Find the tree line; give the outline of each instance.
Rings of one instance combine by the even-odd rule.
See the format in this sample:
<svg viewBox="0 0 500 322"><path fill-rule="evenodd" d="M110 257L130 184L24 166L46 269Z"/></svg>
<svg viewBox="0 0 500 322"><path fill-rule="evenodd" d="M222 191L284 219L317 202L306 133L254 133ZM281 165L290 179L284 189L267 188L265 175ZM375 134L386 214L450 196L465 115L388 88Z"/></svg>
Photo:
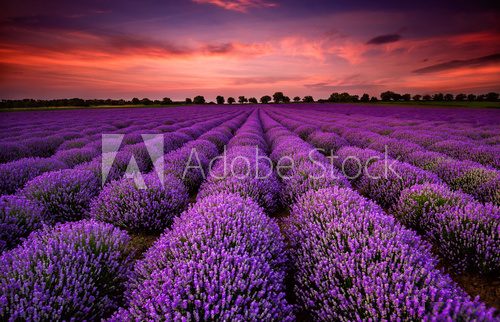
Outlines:
<svg viewBox="0 0 500 322"><path fill-rule="evenodd" d="M445 94L441 93L421 95L420 94L412 95L407 93L401 94L391 91L386 91L380 94L380 98L366 94L360 95L352 95L346 92L340 93L334 92L326 99L321 99L315 100L312 96L308 95L303 97L296 96L292 99L281 92L276 92L271 96L266 94L260 98L240 96L237 99L233 97L228 97L227 100L221 95L217 96L215 102L211 101L207 102L203 95L199 95L192 98L187 98L183 101L174 101L170 98L166 97L161 100L153 100L146 98L140 99L135 97L131 100L117 99L83 99L79 98L63 99L41 100L30 99L14 100L0 100L0 108L46 107L85 106L113 106L136 105L171 105L194 104L234 104L237 102L240 104L252 103L250 104L291 103L352 103L361 102L365 103L382 101L386 102L425 101L434 101L438 102L447 101L487 101L494 102L499 100L499 93L493 92L479 95L473 94L460 94L454 95L449 93Z"/></svg>

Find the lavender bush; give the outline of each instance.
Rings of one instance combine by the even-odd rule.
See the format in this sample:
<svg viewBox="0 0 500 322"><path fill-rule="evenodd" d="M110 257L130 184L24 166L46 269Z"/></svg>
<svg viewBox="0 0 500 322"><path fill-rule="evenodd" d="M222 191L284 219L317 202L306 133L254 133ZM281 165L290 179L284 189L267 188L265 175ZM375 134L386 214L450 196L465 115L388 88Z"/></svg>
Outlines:
<svg viewBox="0 0 500 322"><path fill-rule="evenodd" d="M199 201L174 222L171 230L167 230L147 253L144 259L136 264L135 278L129 298L129 305L115 316L116 320L133 320L156 319L162 317L167 319L248 320L292 320L291 307L285 300L283 291L284 265L286 260L284 242L277 225L265 215L261 208L250 199L231 194L221 194L208 197Z"/></svg>
<svg viewBox="0 0 500 322"><path fill-rule="evenodd" d="M428 236L439 248L439 253L445 258L452 263L453 267L460 271L465 270L478 271L485 274L491 274L496 277L500 272L500 208L489 204L483 205L471 202L463 207L455 207L436 214L430 217Z"/></svg>
<svg viewBox="0 0 500 322"><path fill-rule="evenodd" d="M143 176L145 187L138 187L132 178L113 182L105 186L99 195L92 203L90 213L91 217L101 221L108 222L125 229L136 232L161 232L172 223L173 218L182 212L187 206L189 196L182 182L173 176L165 176L163 184L155 173Z"/></svg>
<svg viewBox="0 0 500 322"><path fill-rule="evenodd" d="M33 231L42 228L44 219L43 209L35 203L28 200L21 196L0 196L0 252L15 246Z"/></svg>
<svg viewBox="0 0 500 322"><path fill-rule="evenodd" d="M15 193L18 189L23 187L27 182L43 173L51 171L63 169L67 167L67 165L60 161L52 158L25 158L3 164L0 164L0 195Z"/></svg>
<svg viewBox="0 0 500 322"><path fill-rule="evenodd" d="M53 223L79 220L85 217L88 213L91 200L99 193L100 183L91 171L68 169L44 173L28 182L21 192L28 199L38 203L43 207L48 216L48 220Z"/></svg>
<svg viewBox="0 0 500 322"><path fill-rule="evenodd" d="M377 202L383 207L389 207L396 203L402 190L410 187L416 184L431 183L440 183L441 181L435 174L425 171L405 163L395 161L392 165L392 159L388 161L392 166L392 172L385 160L379 161L372 164L360 180L359 185L359 191L364 195Z"/></svg>
<svg viewBox="0 0 500 322"><path fill-rule="evenodd" d="M315 320L323 321L382 320L386 319L407 320L431 319L437 316L447 320L466 319L488 320L493 318L491 310L487 310L483 305L472 300L454 285L451 279L441 273L436 267L437 261L430 255L429 247L412 232L401 227L390 217L384 214L380 208L349 189L339 188L330 188L305 193L294 206L286 224L286 233L292 248L292 261L296 270L294 290L301 306L310 313Z"/></svg>
<svg viewBox="0 0 500 322"><path fill-rule="evenodd" d="M129 237L126 233L110 225L91 220L57 225L54 229L47 229L34 233L20 246L3 254L0 258L0 319L6 321L31 320L96 320L106 317L121 303L124 286L130 267L128 252Z"/></svg>

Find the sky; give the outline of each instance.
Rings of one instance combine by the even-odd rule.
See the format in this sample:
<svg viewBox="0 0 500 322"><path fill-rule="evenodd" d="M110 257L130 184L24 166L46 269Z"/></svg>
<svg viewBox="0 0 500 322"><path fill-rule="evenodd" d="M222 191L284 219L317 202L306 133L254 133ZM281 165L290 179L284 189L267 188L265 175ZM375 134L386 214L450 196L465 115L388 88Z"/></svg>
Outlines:
<svg viewBox="0 0 500 322"><path fill-rule="evenodd" d="M78 97L85 98L163 98L182 99L200 94L213 101L216 95L258 97L281 90L289 97L311 95L315 98L326 98L333 92L377 95L386 90L415 94L440 92L471 93L500 92L500 5L491 1L384 1L312 0L308 1L252 0L167 0L117 1L17 0L3 3L0 15L0 99L38 98L43 99Z"/></svg>

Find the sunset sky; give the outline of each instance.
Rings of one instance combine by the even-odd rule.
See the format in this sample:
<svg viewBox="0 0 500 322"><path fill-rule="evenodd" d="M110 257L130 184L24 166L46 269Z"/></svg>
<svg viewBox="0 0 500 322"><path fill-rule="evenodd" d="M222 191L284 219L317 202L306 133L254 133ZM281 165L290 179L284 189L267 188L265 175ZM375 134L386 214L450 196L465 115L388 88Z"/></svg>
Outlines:
<svg viewBox="0 0 500 322"><path fill-rule="evenodd" d="M422 1L360 1L200 0L171 1L167 0L76 1L60 0L34 1L19 0L2 3L0 15L0 98L127 98L138 97L182 99L200 94L212 101L216 95L258 97L279 90L292 97L308 95L323 99L333 92L368 93L375 96L385 90L423 94L441 91L450 93L500 91L500 7L490 1Z"/></svg>

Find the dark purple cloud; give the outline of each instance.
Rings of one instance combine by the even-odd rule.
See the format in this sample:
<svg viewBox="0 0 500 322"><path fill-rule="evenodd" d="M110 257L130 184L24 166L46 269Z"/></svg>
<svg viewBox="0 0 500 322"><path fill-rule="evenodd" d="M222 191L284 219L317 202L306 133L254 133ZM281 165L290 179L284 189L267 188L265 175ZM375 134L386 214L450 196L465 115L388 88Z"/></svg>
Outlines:
<svg viewBox="0 0 500 322"><path fill-rule="evenodd" d="M454 60L442 63L437 64L414 70L413 73L422 74L439 72L465 67L477 67L496 63L500 63L500 53L490 55L466 60Z"/></svg>
<svg viewBox="0 0 500 322"><path fill-rule="evenodd" d="M367 44L375 45L379 45L383 44L396 42L400 40L401 39L401 35L397 34L385 34L387 35L383 35L377 36L367 41Z"/></svg>

